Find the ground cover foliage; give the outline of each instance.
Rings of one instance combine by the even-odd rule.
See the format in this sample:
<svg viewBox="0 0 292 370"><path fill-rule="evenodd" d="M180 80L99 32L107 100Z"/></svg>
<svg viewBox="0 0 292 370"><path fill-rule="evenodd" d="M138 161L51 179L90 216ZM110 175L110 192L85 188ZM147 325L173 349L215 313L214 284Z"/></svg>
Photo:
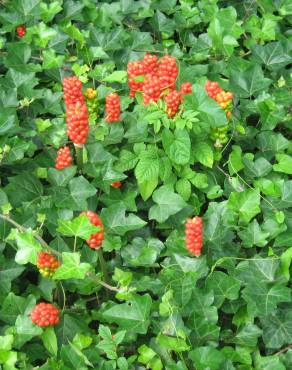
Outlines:
<svg viewBox="0 0 292 370"><path fill-rule="evenodd" d="M292 368L292 326L290 264L292 256L292 186L291 129L291 30L292 8L290 0L228 1L157 0L77 1L4 0L0 2L0 152L1 179L0 200L0 369L88 369L247 370L252 369L279 370ZM142 93L137 92L129 96L127 63L145 58L145 54L175 57L178 68L176 89L184 82L192 83L192 92L184 95L174 113L167 110L167 99L144 106ZM84 146L74 146L66 134L66 118L62 87L63 78L76 75L81 82L89 115L89 133ZM203 245L197 258L185 247L185 223L197 215L203 220ZM231 115L227 116L221 106L206 94L205 85L207 80L218 82L223 90L232 93ZM109 124L105 118L105 99L112 92L120 97L120 117ZM55 169L57 149L68 146L65 163L63 151ZM92 211L99 215L94 224L82 212ZM92 234L104 233L91 241L91 249L86 242ZM39 312L47 312L48 316L41 318Z"/></svg>

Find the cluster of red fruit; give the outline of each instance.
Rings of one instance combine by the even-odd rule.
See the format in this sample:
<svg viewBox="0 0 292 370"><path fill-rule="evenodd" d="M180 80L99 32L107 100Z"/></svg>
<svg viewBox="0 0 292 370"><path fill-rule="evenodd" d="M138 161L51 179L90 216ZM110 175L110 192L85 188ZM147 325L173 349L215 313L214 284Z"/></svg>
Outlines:
<svg viewBox="0 0 292 370"><path fill-rule="evenodd" d="M104 228L103 224L101 220L97 214L91 211L87 211L85 212L80 213L84 215L85 215L93 225L100 227L100 231L96 233L91 235L90 237L91 238L86 241L90 248L95 249L99 249L104 239Z"/></svg>
<svg viewBox="0 0 292 370"><path fill-rule="evenodd" d="M180 91L176 90L175 84L178 73L178 69L176 59L170 55L166 55L159 59L156 55L146 54L142 60L130 62L129 61L127 70L128 78L128 82L130 89L130 96L134 97L136 92L142 92L143 100L144 104L147 105L153 101L155 102L164 97L167 107L168 116L171 118L176 114L182 101L182 97L184 94L191 93L191 84L189 82L182 84Z"/></svg>
<svg viewBox="0 0 292 370"><path fill-rule="evenodd" d="M106 96L105 106L106 114L106 121L109 123L120 121L120 98L118 94L116 93L110 93L110 94Z"/></svg>
<svg viewBox="0 0 292 370"><path fill-rule="evenodd" d="M58 324L60 320L60 311L53 305L49 303L42 302L38 304L34 307L34 308L30 314L30 317L33 323L40 327L43 327L54 326Z"/></svg>
<svg viewBox="0 0 292 370"><path fill-rule="evenodd" d="M40 252L39 254L38 252L37 262L37 266L41 275L47 278L51 278L59 267L60 266L60 262L50 253L44 252Z"/></svg>
<svg viewBox="0 0 292 370"><path fill-rule="evenodd" d="M230 119L231 117L231 107L233 96L234 95L230 92L225 92L220 86L218 82L213 82L209 80L208 80L205 85L205 89L208 95L218 103L226 113L227 118Z"/></svg>
<svg viewBox="0 0 292 370"><path fill-rule="evenodd" d="M68 146L64 146L66 147L60 148L57 152L57 154L55 168L59 170L64 168L66 167L70 167L72 163L73 159L71 155L70 149Z"/></svg>
<svg viewBox="0 0 292 370"><path fill-rule="evenodd" d="M16 30L17 35L21 38L25 36L26 32L26 28L25 25L21 25L17 27Z"/></svg>
<svg viewBox="0 0 292 370"><path fill-rule="evenodd" d="M203 234L202 236L203 227L202 218L197 216L195 217L187 220L185 227L185 234L186 238L185 241L186 247L190 253L194 254L197 258L198 257L200 256L203 243Z"/></svg>
<svg viewBox="0 0 292 370"><path fill-rule="evenodd" d="M80 80L75 76L71 77L65 77L63 80L63 85L64 99L66 107L66 111L67 133L71 141L75 144L85 144L89 131L88 115L88 111L82 91L82 84Z"/></svg>

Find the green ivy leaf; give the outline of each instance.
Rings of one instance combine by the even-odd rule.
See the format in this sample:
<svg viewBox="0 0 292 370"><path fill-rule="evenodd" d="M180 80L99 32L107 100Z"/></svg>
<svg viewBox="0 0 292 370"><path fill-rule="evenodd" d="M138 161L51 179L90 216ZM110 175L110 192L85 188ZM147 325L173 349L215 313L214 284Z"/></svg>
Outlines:
<svg viewBox="0 0 292 370"><path fill-rule="evenodd" d="M274 171L289 174L291 175L292 173L292 157L288 155L284 154L278 154L277 153L276 158L279 163L278 164L274 164L273 167Z"/></svg>
<svg viewBox="0 0 292 370"><path fill-rule="evenodd" d="M100 231L100 227L94 226L85 215L81 215L71 220L58 220L58 224L59 226L57 230L57 231L66 236L70 236L75 238L79 237L85 240L89 239L91 235L96 233Z"/></svg>
<svg viewBox="0 0 292 370"><path fill-rule="evenodd" d="M61 266L57 269L53 277L55 280L78 279L84 279L86 276L87 272L91 269L91 265L88 263L80 263L80 254L78 253L63 252L62 255L62 262Z"/></svg>
<svg viewBox="0 0 292 370"><path fill-rule="evenodd" d="M161 223L167 220L171 216L177 213L185 207L188 206L187 205L181 196L180 196L173 191L171 186L166 185L162 186L154 192L152 198L156 205L152 206L149 211L149 219L153 219Z"/></svg>
<svg viewBox="0 0 292 370"><path fill-rule="evenodd" d="M58 352L58 348L56 335L53 327L47 327L43 332L41 336L42 341L45 347L49 352L52 356L56 357Z"/></svg>
<svg viewBox="0 0 292 370"><path fill-rule="evenodd" d="M42 247L39 242L37 242L35 238L31 229L29 229L25 232L21 232L17 231L16 234L16 240L18 248L15 258L15 261L19 264L26 264L30 262L31 263L35 265L36 264L38 252L42 251Z"/></svg>
<svg viewBox="0 0 292 370"><path fill-rule="evenodd" d="M200 162L203 165L207 167L212 168L214 159L213 155L213 151L210 145L204 142L197 142L194 146L193 144L193 149L196 160Z"/></svg>
<svg viewBox="0 0 292 370"><path fill-rule="evenodd" d="M130 331L134 333L145 334L147 330L150 323L150 313L152 302L152 300L149 294L146 294L141 296L137 295L133 295L133 296L129 301L125 303L112 305L112 307L108 308L103 311L102 316L107 322L112 323L116 323L122 329Z"/></svg>
<svg viewBox="0 0 292 370"><path fill-rule="evenodd" d="M256 215L261 212L260 205L260 195L258 190L249 189L244 191L236 193L234 192L231 193L227 204L228 208L238 214L239 218L241 222L246 224Z"/></svg>

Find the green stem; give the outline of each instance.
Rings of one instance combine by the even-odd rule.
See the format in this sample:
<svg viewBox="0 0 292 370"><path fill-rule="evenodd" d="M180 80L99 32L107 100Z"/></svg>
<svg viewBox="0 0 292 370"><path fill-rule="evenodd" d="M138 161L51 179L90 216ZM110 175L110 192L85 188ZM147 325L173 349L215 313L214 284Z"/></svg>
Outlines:
<svg viewBox="0 0 292 370"><path fill-rule="evenodd" d="M106 262L104 259L103 255L102 250L100 247L97 251L100 264L101 270L103 275L103 279L107 284L108 282L108 274Z"/></svg>
<svg viewBox="0 0 292 370"><path fill-rule="evenodd" d="M83 145L74 144L75 148L76 154L77 165L79 170L82 170L83 166Z"/></svg>

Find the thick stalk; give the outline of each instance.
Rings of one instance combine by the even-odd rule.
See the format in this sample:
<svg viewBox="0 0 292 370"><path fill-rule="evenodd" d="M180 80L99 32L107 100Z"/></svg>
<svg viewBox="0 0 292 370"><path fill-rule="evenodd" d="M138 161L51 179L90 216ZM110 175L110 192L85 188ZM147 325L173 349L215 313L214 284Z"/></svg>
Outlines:
<svg viewBox="0 0 292 370"><path fill-rule="evenodd" d="M100 248L97 250L100 266L103 276L103 278L104 282L108 283L108 274L106 262L104 259L102 251L102 248Z"/></svg>
<svg viewBox="0 0 292 370"><path fill-rule="evenodd" d="M77 165L79 170L82 170L83 166L83 145L78 144L74 144L76 153L76 157Z"/></svg>

